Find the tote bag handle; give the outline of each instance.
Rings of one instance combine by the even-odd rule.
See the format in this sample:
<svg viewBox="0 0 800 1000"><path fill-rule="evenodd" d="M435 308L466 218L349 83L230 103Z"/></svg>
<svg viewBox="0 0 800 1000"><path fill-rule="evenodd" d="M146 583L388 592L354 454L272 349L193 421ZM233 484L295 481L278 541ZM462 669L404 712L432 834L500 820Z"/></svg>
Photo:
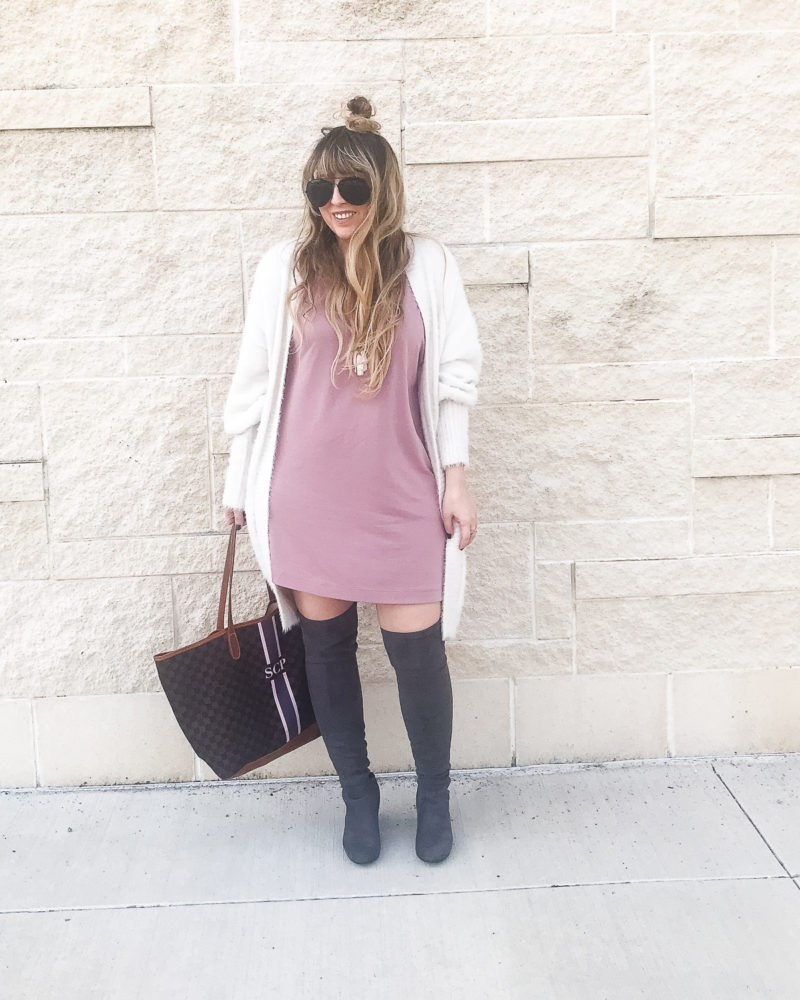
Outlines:
<svg viewBox="0 0 800 1000"><path fill-rule="evenodd" d="M226 630L229 650L231 655L235 660L240 658L240 649L233 620L232 603L232 585L235 554L236 533L240 526L233 523L231 527L228 543L218 606L217 631ZM277 603L274 593L271 587L267 584L270 603ZM228 623L226 628L224 621L226 597L228 606Z"/></svg>

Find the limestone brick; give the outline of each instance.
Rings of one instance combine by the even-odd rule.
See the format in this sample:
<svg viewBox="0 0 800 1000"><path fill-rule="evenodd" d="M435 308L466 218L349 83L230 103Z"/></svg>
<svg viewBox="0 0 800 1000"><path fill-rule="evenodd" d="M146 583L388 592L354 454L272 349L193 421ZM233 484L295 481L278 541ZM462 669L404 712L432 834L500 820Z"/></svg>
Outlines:
<svg viewBox="0 0 800 1000"><path fill-rule="evenodd" d="M597 32L610 31L612 27L610 7L604 0L575 0L567 4L521 4L515 0L488 0L489 35L557 34L571 32ZM650 30L649 25L643 30Z"/></svg>
<svg viewBox="0 0 800 1000"><path fill-rule="evenodd" d="M533 407L523 405L479 406L470 413L470 468L469 483L477 506L480 523L500 521L515 522L531 519L534 500L534 489L531 471L532 456L539 455L535 432L536 416Z"/></svg>
<svg viewBox="0 0 800 1000"><path fill-rule="evenodd" d="M485 119L487 108L494 107L502 94L502 117L510 119L555 116L634 115L649 113L648 78L648 37L645 33L620 35L583 34L411 41L406 46L406 102L408 122L436 122Z"/></svg>
<svg viewBox="0 0 800 1000"><path fill-rule="evenodd" d="M34 751L33 720L31 705L28 700L2 698L0 702L0 788L4 788L36 785L36 771Z"/></svg>
<svg viewBox="0 0 800 1000"><path fill-rule="evenodd" d="M235 87L196 86L152 88L159 204L164 209L254 208L276 209L302 205L301 171L315 140L321 137L319 130L341 105L341 87L314 84L276 85L243 85ZM370 87L370 98L374 101L385 138L400 152L400 87L396 84L386 83Z"/></svg>
<svg viewBox="0 0 800 1000"><path fill-rule="evenodd" d="M458 635L461 640L512 639L517 638L532 639L532 616L530 527L525 524L494 525L483 523L476 540L467 547L467 575L464 605Z"/></svg>
<svg viewBox="0 0 800 1000"><path fill-rule="evenodd" d="M777 354L800 356L800 239L775 239L774 310L774 320L776 347ZM793 232L800 232L800 202L796 217L797 223Z"/></svg>
<svg viewBox="0 0 800 1000"><path fill-rule="evenodd" d="M129 337L125 342L127 364L126 371L127 376L176 376L199 377L208 376L217 381L220 372L233 372L238 354L240 335L179 335L175 336Z"/></svg>
<svg viewBox="0 0 800 1000"><path fill-rule="evenodd" d="M40 501L44 499L43 472L43 467L41 462L32 461L19 463L0 463L0 502Z"/></svg>
<svg viewBox="0 0 800 1000"><path fill-rule="evenodd" d="M326 41L344 39L363 39L471 36L485 32L485 0L369 0L365 3L354 0L320 0L312 4L296 4L278 0L239 0L242 40L299 39L318 39Z"/></svg>
<svg viewBox="0 0 800 1000"><path fill-rule="evenodd" d="M700 556L677 559L622 560L576 564L576 591L578 600L618 597L653 597L663 595L709 594L800 590L800 552L754 554L738 556Z"/></svg>
<svg viewBox="0 0 800 1000"><path fill-rule="evenodd" d="M264 211L252 210L240 213L240 223L242 232L243 260L246 277L246 286L249 292L258 262L269 247L283 238L296 237L300 230L303 216L302 209L299 205L295 208Z"/></svg>
<svg viewBox="0 0 800 1000"><path fill-rule="evenodd" d="M458 679L453 680L454 713L451 758L453 768L508 767L512 763L510 702L509 681L501 678Z"/></svg>
<svg viewBox="0 0 800 1000"><path fill-rule="evenodd" d="M0 438L0 462L15 462L40 460L43 456L41 434L41 427L38 388L34 385L0 384L0 420L5 432ZM5 373L8 369L0 368Z"/></svg>
<svg viewBox="0 0 800 1000"><path fill-rule="evenodd" d="M521 502L531 499L530 517L536 521L640 518L688 515L689 493L689 407L680 402L656 401L544 404L531 406L524 437L516 430L512 438L506 430L500 439L515 440L514 454L529 487ZM489 468L480 467L482 476L490 480L504 450L494 447L497 458L483 457Z"/></svg>
<svg viewBox="0 0 800 1000"><path fill-rule="evenodd" d="M800 713L800 670L766 669L760 670L687 672L673 677L674 752L679 755L777 753L795 752L797 748L797 720Z"/></svg>
<svg viewBox="0 0 800 1000"><path fill-rule="evenodd" d="M155 198L152 153L152 136L149 130L112 128L94 129L61 129L14 131L0 131L0 172L4 178L0 190L0 213L146 210L155 208Z"/></svg>
<svg viewBox="0 0 800 1000"><path fill-rule="evenodd" d="M694 434L701 438L732 437L745 438L778 437L782 435L800 435L800 358L786 358L698 364L694 370Z"/></svg>
<svg viewBox="0 0 800 1000"><path fill-rule="evenodd" d="M10 383L17 381L36 381L72 378L89 378L121 376L125 373L125 345L118 339L99 339L85 338L78 340L74 337L38 339L31 337L27 339L0 340L0 370ZM31 433L38 419L29 412L25 417L27 426L26 435ZM18 312L20 327L28 325Z"/></svg>
<svg viewBox="0 0 800 1000"><path fill-rule="evenodd" d="M163 694L138 693L35 699L33 703L36 720L38 764L41 784L50 786L71 785L124 784L145 781L181 781L194 777L194 755Z"/></svg>
<svg viewBox="0 0 800 1000"><path fill-rule="evenodd" d="M718 477L788 475L800 473L800 438L771 437L755 438L706 439L694 437L692 444L692 475L696 477Z"/></svg>
<svg viewBox="0 0 800 1000"><path fill-rule="evenodd" d="M227 547L227 535L170 533L136 537L92 537L81 540L52 541L53 575L59 579L95 577L132 577L136 576L209 573L219 569L221 575ZM239 550L241 546L237 546L236 570L240 569Z"/></svg>
<svg viewBox="0 0 800 1000"><path fill-rule="evenodd" d="M472 243L487 238L488 218L485 207L487 195L487 164L415 164L406 166L404 178L407 210L406 217L406 229L433 235L445 243Z"/></svg>
<svg viewBox="0 0 800 1000"><path fill-rule="evenodd" d="M573 633L572 567L570 563L550 563L537 561L534 574L536 639L557 639L570 637Z"/></svg>
<svg viewBox="0 0 800 1000"><path fill-rule="evenodd" d="M670 399L688 399L691 395L691 372L687 363L671 362L661 363L651 362L621 363L604 364L541 364L536 366L533 396L534 401L544 403Z"/></svg>
<svg viewBox="0 0 800 1000"><path fill-rule="evenodd" d="M620 116L589 118L572 117L448 123L414 123L405 128L404 149L406 163L446 163L570 159L600 157L647 156L649 151L648 121L646 116Z"/></svg>
<svg viewBox="0 0 800 1000"><path fill-rule="evenodd" d="M494 404L526 401L530 395L531 362L528 329L528 302L527 285L482 285L468 289L467 296L477 324L484 357L479 386L479 400L481 404Z"/></svg>
<svg viewBox="0 0 800 1000"><path fill-rule="evenodd" d="M772 592L757 593L694 594L676 596L638 597L577 601L577 671L583 673L606 672L650 672L734 669L743 668L768 670L798 665L797 623L800 612L800 591Z"/></svg>
<svg viewBox="0 0 800 1000"><path fill-rule="evenodd" d="M531 286L534 291L532 318L534 350L537 363L659 362L708 357L747 357L765 354L769 346L770 248L763 240L620 241L560 246L551 244L531 248Z"/></svg>
<svg viewBox="0 0 800 1000"><path fill-rule="evenodd" d="M4 301L6 329L18 337L86 337L172 333L209 333L241 331L242 319L242 287L239 241L233 217L225 213L113 213L92 215L8 216L0 219L0 242L6 249L0 274L0 297Z"/></svg>
<svg viewBox="0 0 800 1000"><path fill-rule="evenodd" d="M44 501L0 502L0 580L42 579L48 577L48 541Z"/></svg>
<svg viewBox="0 0 800 1000"><path fill-rule="evenodd" d="M182 532L207 529L209 514L209 486L204 384L188 379L134 379L46 383L42 388L43 423L48 445L50 526L54 539L92 538L98 535L151 535L179 525Z"/></svg>
<svg viewBox="0 0 800 1000"><path fill-rule="evenodd" d="M150 95L148 87L129 86L116 88L110 87L0 91L0 130L22 129L114 128L151 125Z"/></svg>
<svg viewBox="0 0 800 1000"><path fill-rule="evenodd" d="M695 4L690 0L673 0L668 4L663 4L656 0L615 0L615 31L642 31L669 32L688 31L705 32L733 30L740 26L739 20L742 3L733 4L728 0L711 0L701 5Z"/></svg>
<svg viewBox="0 0 800 1000"><path fill-rule="evenodd" d="M608 674L522 678L515 681L515 726L516 758L519 765L546 763L665 757L667 753L667 705L665 676L654 674L637 676Z"/></svg>
<svg viewBox="0 0 800 1000"><path fill-rule="evenodd" d="M695 239L705 237L764 236L780 234L796 234L800 229L800 197L789 194L754 194L699 196L684 195L666 196L656 193L653 202L653 236L660 239L681 237Z"/></svg>
<svg viewBox="0 0 800 1000"><path fill-rule="evenodd" d="M3 35L0 39L0 88L54 88L122 86L152 82L233 82L234 72L229 5L215 0L146 0L132 4L116 4L112 10L104 0L64 0L55 5L44 0L33 0L4 11Z"/></svg>
<svg viewBox="0 0 800 1000"><path fill-rule="evenodd" d="M340 88L342 104L361 91L363 82L367 89L365 95L369 97L369 89L374 83L389 80L402 81L402 40L354 40L350 39L280 40L265 38L265 32L270 33L269 26L248 18L241 23L239 44L241 68L240 82L279 85L308 82L336 84Z"/></svg>
<svg viewBox="0 0 800 1000"><path fill-rule="evenodd" d="M556 522L538 521L535 526L536 554L538 559L553 560L585 560L623 558L642 559L685 555L689 553L689 518L654 518L650 519L572 522Z"/></svg>
<svg viewBox="0 0 800 1000"><path fill-rule="evenodd" d="M648 236L648 196L647 159L643 157L615 158L603 157L534 162L491 163L486 165L488 191L489 239L495 241L570 240L631 239Z"/></svg>
<svg viewBox="0 0 800 1000"><path fill-rule="evenodd" d="M494 246L454 246L450 248L456 258L463 282L467 286L473 285L528 284L528 251L523 247L496 245Z"/></svg>
<svg viewBox="0 0 800 1000"><path fill-rule="evenodd" d="M791 180L800 168L800 127L795 110L800 93L800 52L794 32L682 32L658 35L654 41L655 112L658 132L658 168L656 172L656 194L660 197L727 197L796 195ZM748 235L754 228L744 225L739 231ZM744 211L742 221L746 223L751 211ZM750 208L758 218L757 204Z"/></svg>
<svg viewBox="0 0 800 1000"><path fill-rule="evenodd" d="M778 549L800 549L800 475L776 477L773 481L773 506L772 510L774 547Z"/></svg>
<svg viewBox="0 0 800 1000"><path fill-rule="evenodd" d="M69 580L20 580L0 583L0 605L5 635L4 657L0 661L0 688L7 697L59 698L68 695L109 693L154 690L154 652L173 648L172 612L169 580L160 577ZM31 656L31 636L36 638L36 656ZM46 628L42 628L42 609L46 609Z"/></svg>
<svg viewBox="0 0 800 1000"><path fill-rule="evenodd" d="M800 28L800 13L794 0L749 0L740 0L738 5L739 11L739 28L776 29L795 29Z"/></svg>
<svg viewBox="0 0 800 1000"><path fill-rule="evenodd" d="M469 642L455 641L447 643L448 659L453 676L464 677L518 677L572 672L572 640L556 639L543 641L486 640Z"/></svg>
<svg viewBox="0 0 800 1000"><path fill-rule="evenodd" d="M693 551L698 554L731 553L769 549L768 497L769 479L760 477L721 477L695 479L694 486L692 523Z"/></svg>

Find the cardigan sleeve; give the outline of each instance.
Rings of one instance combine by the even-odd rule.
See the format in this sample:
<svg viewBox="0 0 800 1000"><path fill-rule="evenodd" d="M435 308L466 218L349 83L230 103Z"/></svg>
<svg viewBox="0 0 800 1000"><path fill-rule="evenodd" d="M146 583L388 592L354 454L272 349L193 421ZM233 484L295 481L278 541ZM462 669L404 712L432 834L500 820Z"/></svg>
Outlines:
<svg viewBox="0 0 800 1000"><path fill-rule="evenodd" d="M244 509L247 475L251 454L264 406L269 382L268 354L265 328L267 291L274 260L274 250L268 250L261 259L256 270L248 303L237 362L223 410L223 426L226 433L232 437L222 500L223 506L235 509Z"/></svg>
<svg viewBox="0 0 800 1000"><path fill-rule="evenodd" d="M477 386L482 365L482 353L475 319L467 300L466 293L457 263L450 249L444 246L445 266L443 282L444 308L442 318L444 325L440 349L438 385L439 401L439 417L437 431L437 442L443 467L458 464L469 465L468 446L469 410L477 402Z"/></svg>

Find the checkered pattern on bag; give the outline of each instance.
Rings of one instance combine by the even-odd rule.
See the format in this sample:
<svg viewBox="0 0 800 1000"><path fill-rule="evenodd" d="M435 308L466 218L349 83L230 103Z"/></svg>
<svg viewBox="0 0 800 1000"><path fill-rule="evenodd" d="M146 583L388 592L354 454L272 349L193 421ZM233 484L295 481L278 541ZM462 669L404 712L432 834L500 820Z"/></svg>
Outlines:
<svg viewBox="0 0 800 1000"><path fill-rule="evenodd" d="M179 725L195 752L221 778L230 778L248 764L277 750L315 722L306 676L302 635L299 627L283 632L274 612L255 622L234 626L240 647L240 657L235 659L230 655L227 632L212 633L206 640L155 659L159 678Z"/></svg>

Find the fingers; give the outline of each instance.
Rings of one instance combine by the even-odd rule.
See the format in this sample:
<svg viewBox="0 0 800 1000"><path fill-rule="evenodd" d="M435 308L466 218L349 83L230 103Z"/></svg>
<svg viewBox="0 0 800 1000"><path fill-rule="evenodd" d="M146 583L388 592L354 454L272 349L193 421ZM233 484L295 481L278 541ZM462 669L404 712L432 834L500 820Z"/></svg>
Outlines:
<svg viewBox="0 0 800 1000"><path fill-rule="evenodd" d="M474 541L477 534L477 520L472 521L459 521L460 531L460 536L459 549L462 550Z"/></svg>
<svg viewBox="0 0 800 1000"><path fill-rule="evenodd" d="M246 524L246 513L242 510L228 508L224 508L224 515L226 524L230 526L234 524L240 527Z"/></svg>

